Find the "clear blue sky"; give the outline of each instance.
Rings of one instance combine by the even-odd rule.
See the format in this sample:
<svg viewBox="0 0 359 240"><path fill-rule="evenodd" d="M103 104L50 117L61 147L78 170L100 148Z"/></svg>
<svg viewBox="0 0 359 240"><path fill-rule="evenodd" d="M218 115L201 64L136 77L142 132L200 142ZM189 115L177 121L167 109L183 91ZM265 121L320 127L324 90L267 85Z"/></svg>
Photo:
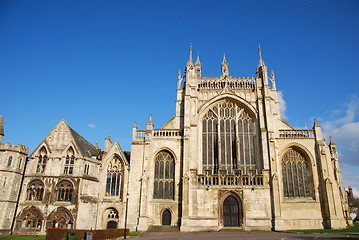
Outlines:
<svg viewBox="0 0 359 240"><path fill-rule="evenodd" d="M170 0L164 1L79 1L1 0L0 5L0 68L1 96L0 115L4 115L5 133L4 141L28 146L31 152L63 117L70 126L92 143L99 142L102 147L104 138L111 134L113 140L118 139L124 150L130 150L132 125L136 120L139 128L143 130L151 112L156 127L160 128L175 112L175 100L178 68L183 72L188 57L188 49L191 43L195 52L200 53L204 76L220 76L220 66L224 51L230 66L230 75L254 77L258 60L257 45L261 44L265 61L268 67L276 72L277 86L283 97L282 105L287 121L298 128L312 127L314 117L318 118L326 137L332 135L340 150L341 164L346 186L351 185L359 191L359 79L358 75L359 37L359 0L246 1Z"/></svg>

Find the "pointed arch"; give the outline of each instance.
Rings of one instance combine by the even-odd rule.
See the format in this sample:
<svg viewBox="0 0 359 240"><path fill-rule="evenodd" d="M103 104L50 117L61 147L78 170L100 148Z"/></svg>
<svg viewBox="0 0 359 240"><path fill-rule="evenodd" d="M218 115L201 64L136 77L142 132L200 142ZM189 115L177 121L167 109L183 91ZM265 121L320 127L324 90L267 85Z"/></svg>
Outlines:
<svg viewBox="0 0 359 240"><path fill-rule="evenodd" d="M172 211L170 208L164 208L161 212L161 225L166 226L171 226L172 224L172 220L173 216Z"/></svg>
<svg viewBox="0 0 359 240"><path fill-rule="evenodd" d="M36 169L36 173L44 173L46 166L46 165L48 158L48 152L45 146L43 146L39 149L38 154L38 160Z"/></svg>
<svg viewBox="0 0 359 240"><path fill-rule="evenodd" d="M106 225L106 229L114 229L118 228L119 222L119 214L116 208L112 207L108 207L104 212L104 217Z"/></svg>
<svg viewBox="0 0 359 240"><path fill-rule="evenodd" d="M75 226L75 224L73 216L69 210L67 208L63 207L58 207L58 208L52 211L49 215L47 223L47 227L60 228L74 228Z"/></svg>
<svg viewBox="0 0 359 240"><path fill-rule="evenodd" d="M225 227L238 227L242 226L244 216L241 196L236 192L233 191L229 191L222 195L220 199L220 205L219 203L220 209L219 213L220 215L220 224Z"/></svg>
<svg viewBox="0 0 359 240"><path fill-rule="evenodd" d="M111 156L111 157L106 166L107 171L106 172L106 184L105 195L108 196L119 196L122 200L123 184L124 168L125 164L123 159L117 154L116 153Z"/></svg>
<svg viewBox="0 0 359 240"><path fill-rule="evenodd" d="M41 180L37 179L35 179L28 183L27 188L26 200L31 201L42 201L44 192L44 184Z"/></svg>
<svg viewBox="0 0 359 240"><path fill-rule="evenodd" d="M217 174L220 172L227 174L233 174L240 171L247 173L251 170L256 169L259 164L256 160L257 158L256 146L258 146L258 134L256 114L246 105L233 98L221 98L220 100L211 103L202 113L200 118L202 135L202 166L203 172L209 172L212 174Z"/></svg>
<svg viewBox="0 0 359 240"><path fill-rule="evenodd" d="M313 178L312 174L311 161L306 151L297 144L292 144L283 151L281 158L281 167L283 187L283 194L285 198L296 198L309 197L313 198Z"/></svg>
<svg viewBox="0 0 359 240"><path fill-rule="evenodd" d="M174 157L171 152L167 150L162 150L158 152L155 156L154 171L154 188L153 199L174 199L174 189L175 167L175 161Z"/></svg>
<svg viewBox="0 0 359 240"><path fill-rule="evenodd" d="M57 197L57 201L60 201L71 202L73 198L74 189L73 185L71 181L64 179L66 180L62 180L56 185Z"/></svg>
<svg viewBox="0 0 359 240"><path fill-rule="evenodd" d="M28 207L23 209L19 214L17 218L18 227L19 227L23 229L30 229L40 231L42 226L43 219L43 215L40 210L40 209L34 206L30 206Z"/></svg>
<svg viewBox="0 0 359 240"><path fill-rule="evenodd" d="M73 147L71 145L67 150L65 162L64 168L64 172L62 173L72 175L73 173L74 166L75 160L75 152Z"/></svg>

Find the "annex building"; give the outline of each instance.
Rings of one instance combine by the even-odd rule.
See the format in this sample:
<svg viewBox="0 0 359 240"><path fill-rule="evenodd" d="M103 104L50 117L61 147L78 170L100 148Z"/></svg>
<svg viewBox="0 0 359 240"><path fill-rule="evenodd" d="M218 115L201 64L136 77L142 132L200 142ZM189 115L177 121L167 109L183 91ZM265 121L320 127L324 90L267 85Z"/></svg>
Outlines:
<svg viewBox="0 0 359 240"><path fill-rule="evenodd" d="M62 119L29 156L26 146L6 143L0 145L0 228L3 234L13 233L18 234L45 234L47 228L105 229L126 227L133 231L144 231L150 227L163 225L176 226L182 231L219 230L223 228L239 228L246 231L257 230L276 230L318 228L345 228L349 223L347 197L343 186L336 146L331 138L329 145L323 139L320 124L314 120L313 129L296 129L281 118L274 74L269 74L259 48L259 63L254 77L234 77L229 74L229 65L224 57L221 66L221 75L217 77L206 77L201 74L202 67L199 57L194 62L191 48L184 74L178 73L177 96L174 116L159 129L155 129L151 116L144 131L133 126L131 152L122 151L119 142L106 138L104 148L91 144ZM0 144L4 133L4 124L0 118Z"/></svg>

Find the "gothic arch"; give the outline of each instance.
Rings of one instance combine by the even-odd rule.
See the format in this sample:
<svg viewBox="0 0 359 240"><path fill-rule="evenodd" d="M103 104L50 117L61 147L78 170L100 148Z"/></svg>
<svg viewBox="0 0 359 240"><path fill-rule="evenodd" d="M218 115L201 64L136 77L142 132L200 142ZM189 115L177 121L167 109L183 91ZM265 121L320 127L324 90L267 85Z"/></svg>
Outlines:
<svg viewBox="0 0 359 240"><path fill-rule="evenodd" d="M160 213L160 214L161 225L167 226L171 226L173 222L173 212L171 208L163 208Z"/></svg>
<svg viewBox="0 0 359 240"><path fill-rule="evenodd" d="M199 120L203 117L212 105L219 101L226 99L236 103L241 106L245 109L248 110L251 116L252 117L256 119L257 119L257 111L249 102L242 98L236 95L227 93L225 94L221 94L216 96L209 100L201 106L199 108L197 112L199 117Z"/></svg>
<svg viewBox="0 0 359 240"><path fill-rule="evenodd" d="M236 174L242 172L247 173L252 170L257 169L261 169L262 164L259 157L259 132L257 118L256 114L246 105L232 98L222 98L208 105L199 115L199 125L198 129L201 143L198 148L202 160L199 164L201 165L202 173L217 174L221 172L225 174Z"/></svg>
<svg viewBox="0 0 359 240"><path fill-rule="evenodd" d="M125 162L125 161L121 156L116 153L114 153L107 159L105 165L104 163L105 169L106 179L105 196L119 196L122 200L124 182Z"/></svg>
<svg viewBox="0 0 359 240"><path fill-rule="evenodd" d="M75 188L74 189L74 184L68 179L62 179L57 183L56 188L57 195L56 198L57 201L62 201L71 202L74 196Z"/></svg>
<svg viewBox="0 0 359 240"><path fill-rule="evenodd" d="M16 220L17 224L17 228L28 229L30 229L40 231L42 226L43 219L43 215L39 208L38 208L34 206L30 206L25 208L19 213L19 214Z"/></svg>
<svg viewBox="0 0 359 240"><path fill-rule="evenodd" d="M27 185L26 200L31 201L42 201L44 193L44 184L42 180L38 179L33 179L35 180L31 180Z"/></svg>
<svg viewBox="0 0 359 240"><path fill-rule="evenodd" d="M240 194L234 191L227 191L220 197L219 202L219 225L223 227L231 226L232 227L241 227L243 224L244 215L242 198ZM228 202L234 203L238 205L236 206L229 206L229 209L228 206ZM228 222L228 218L232 219ZM230 222L233 224L232 225L228 223Z"/></svg>
<svg viewBox="0 0 359 240"><path fill-rule="evenodd" d="M103 216L104 228L107 229L115 229L119 228L119 213L117 209L113 207L109 207L104 211Z"/></svg>
<svg viewBox="0 0 359 240"><path fill-rule="evenodd" d="M314 162L308 150L303 146L297 143L292 143L288 145L281 151L280 156L279 166L281 178L282 183L281 184L283 197L288 198L314 198L315 194L314 182L313 177L314 166Z"/></svg>
<svg viewBox="0 0 359 240"><path fill-rule="evenodd" d="M170 152L167 148L163 148L154 155L153 170L154 181L153 184L153 199L174 199L175 187L174 185L175 181L175 158L171 150Z"/></svg>
<svg viewBox="0 0 359 240"><path fill-rule="evenodd" d="M63 207L58 207L58 208L52 211L49 215L47 223L47 229L48 227L59 228L75 228L75 224L73 216L69 210L67 208Z"/></svg>
<svg viewBox="0 0 359 240"><path fill-rule="evenodd" d="M282 159L284 154L290 148L294 148L301 152L301 153L305 155L306 159L308 159L310 161L310 165L313 166L315 166L315 161L310 151L303 145L299 143L293 142L292 142L283 147L279 154L279 159Z"/></svg>

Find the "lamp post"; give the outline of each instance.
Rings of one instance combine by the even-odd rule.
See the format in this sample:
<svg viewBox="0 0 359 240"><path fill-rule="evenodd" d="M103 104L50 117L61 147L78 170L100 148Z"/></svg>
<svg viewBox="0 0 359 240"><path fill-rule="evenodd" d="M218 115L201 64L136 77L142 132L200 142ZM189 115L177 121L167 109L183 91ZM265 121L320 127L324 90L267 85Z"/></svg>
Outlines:
<svg viewBox="0 0 359 240"><path fill-rule="evenodd" d="M126 239L126 238L127 231L126 233L127 222L128 208L128 204L129 192L128 194L129 188L128 190L129 186L129 178L130 170L130 166L129 164L127 168L128 172L127 184L126 195L126 199L125 214L124 233L124 239Z"/></svg>

